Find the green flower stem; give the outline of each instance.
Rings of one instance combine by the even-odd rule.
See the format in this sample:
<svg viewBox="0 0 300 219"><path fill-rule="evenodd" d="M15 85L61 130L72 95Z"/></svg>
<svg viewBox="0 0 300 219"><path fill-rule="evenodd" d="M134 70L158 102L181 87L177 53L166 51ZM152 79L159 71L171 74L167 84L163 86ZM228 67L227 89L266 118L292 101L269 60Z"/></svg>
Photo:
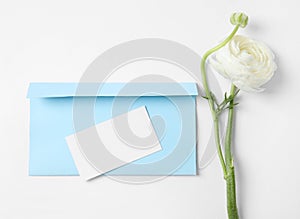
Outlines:
<svg viewBox="0 0 300 219"><path fill-rule="evenodd" d="M203 83L203 85L210 108L214 123L215 140L217 147L218 156L223 170L224 178L226 180L227 190L227 210L229 219L239 219L238 212L236 203L236 199L235 176L232 155L231 151L232 129L233 128L234 98L230 101L229 106L228 121L225 140L225 161L224 159L221 144L219 128L219 119L218 115L216 111L215 101L209 88L206 75L206 62L208 57L213 53L225 46L233 37L241 25L237 24L231 34L222 42L218 45L211 49L206 52L203 57L201 63L201 72ZM231 96L235 94L236 87L232 84L231 91Z"/></svg>
<svg viewBox="0 0 300 219"><path fill-rule="evenodd" d="M204 89L206 94L212 115L214 123L215 143L216 141L218 156L223 170L224 178L226 178L227 174L227 170L223 155L220 141L219 124L219 119L215 108L214 101L211 94L207 80L206 71L206 61L209 56L213 53L225 46L233 37L239 29L239 25L236 25L234 29L230 35L222 42L218 45L211 49L206 52L203 57L201 63L201 72L203 83Z"/></svg>
<svg viewBox="0 0 300 219"><path fill-rule="evenodd" d="M231 145L232 139L233 119L234 109L234 98L230 101L229 105L229 109L228 116L226 133L225 142L225 158L227 170L232 161ZM233 83L231 86L230 95L234 96L235 95L236 87Z"/></svg>
<svg viewBox="0 0 300 219"><path fill-rule="evenodd" d="M231 149L232 137L233 124L234 112L234 97L230 102L229 108L227 125L225 141L225 154L226 168L227 174L225 180L226 178L227 192L227 206L228 218L231 219L239 219L238 212L236 201L235 175L234 168L234 167ZM235 85L232 84L231 87L230 95L234 96L236 89Z"/></svg>
<svg viewBox="0 0 300 219"><path fill-rule="evenodd" d="M234 167L232 164L232 167L227 170L226 184L227 186L227 209L228 219L239 219L238 210L236 202L236 197L235 178Z"/></svg>

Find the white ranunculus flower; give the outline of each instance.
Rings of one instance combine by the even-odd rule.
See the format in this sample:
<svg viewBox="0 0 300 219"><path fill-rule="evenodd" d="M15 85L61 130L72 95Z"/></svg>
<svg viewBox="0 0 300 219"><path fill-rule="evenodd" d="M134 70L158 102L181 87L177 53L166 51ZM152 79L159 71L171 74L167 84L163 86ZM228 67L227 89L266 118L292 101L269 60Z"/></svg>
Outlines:
<svg viewBox="0 0 300 219"><path fill-rule="evenodd" d="M273 76L277 66L274 60L274 56L271 50L267 46L262 43L249 38L244 36L236 35L227 45L216 52L215 57L210 60L210 62L216 71L223 75L226 78L230 79L235 86L244 91L251 92L256 92L264 90L260 87L268 82Z"/></svg>

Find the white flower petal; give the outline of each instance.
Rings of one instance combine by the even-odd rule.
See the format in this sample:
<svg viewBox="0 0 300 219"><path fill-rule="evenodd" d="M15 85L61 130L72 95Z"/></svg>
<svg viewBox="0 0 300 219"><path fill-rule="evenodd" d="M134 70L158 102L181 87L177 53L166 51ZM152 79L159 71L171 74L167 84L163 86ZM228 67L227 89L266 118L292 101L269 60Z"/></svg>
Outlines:
<svg viewBox="0 0 300 219"><path fill-rule="evenodd" d="M260 92L264 90L261 86L268 82L273 76L277 68L277 66L274 60L274 55L272 51L263 43L256 41L244 36L236 35L228 44L216 52L214 57L210 59L210 63L215 70L223 76L228 79L240 89L244 91L251 92Z"/></svg>

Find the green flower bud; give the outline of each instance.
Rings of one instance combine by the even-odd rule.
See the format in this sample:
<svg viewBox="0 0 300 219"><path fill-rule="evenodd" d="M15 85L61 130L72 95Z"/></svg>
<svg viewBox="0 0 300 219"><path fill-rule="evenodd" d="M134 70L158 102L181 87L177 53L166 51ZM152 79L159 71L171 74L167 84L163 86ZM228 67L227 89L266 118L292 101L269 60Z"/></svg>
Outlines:
<svg viewBox="0 0 300 219"><path fill-rule="evenodd" d="M248 22L248 16L246 14L242 13L233 13L230 19L230 22L234 25L238 25L243 28L247 26Z"/></svg>

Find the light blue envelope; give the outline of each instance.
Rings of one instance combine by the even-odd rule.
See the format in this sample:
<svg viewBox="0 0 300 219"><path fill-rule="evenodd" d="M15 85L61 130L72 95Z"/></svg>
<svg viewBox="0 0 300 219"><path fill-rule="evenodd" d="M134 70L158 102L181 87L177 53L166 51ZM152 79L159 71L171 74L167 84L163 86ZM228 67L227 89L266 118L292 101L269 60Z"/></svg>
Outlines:
<svg viewBox="0 0 300 219"><path fill-rule="evenodd" d="M195 83L112 83L41 83L31 83L26 97L30 98L30 145L29 176L79 175L66 142L65 137L121 114L142 106L146 106L147 111L163 149L155 153L107 173L109 175L196 175L196 117L195 100L197 93L197 87Z"/></svg>

